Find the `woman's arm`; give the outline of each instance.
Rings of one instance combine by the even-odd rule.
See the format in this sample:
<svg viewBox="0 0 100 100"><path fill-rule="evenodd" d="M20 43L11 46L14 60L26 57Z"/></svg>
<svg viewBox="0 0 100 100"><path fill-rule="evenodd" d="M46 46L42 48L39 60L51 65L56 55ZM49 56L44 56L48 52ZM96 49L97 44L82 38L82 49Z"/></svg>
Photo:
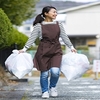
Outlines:
<svg viewBox="0 0 100 100"><path fill-rule="evenodd" d="M39 37L41 30L41 25L40 24L36 24L33 28L33 30L28 40L25 44L24 48L21 50L25 52L27 49L31 47L34 42L37 38L38 37Z"/></svg>
<svg viewBox="0 0 100 100"><path fill-rule="evenodd" d="M70 48L72 52L76 52L76 50L70 40L66 33L64 28L62 24L63 23L59 23L60 31L60 36L66 45Z"/></svg>

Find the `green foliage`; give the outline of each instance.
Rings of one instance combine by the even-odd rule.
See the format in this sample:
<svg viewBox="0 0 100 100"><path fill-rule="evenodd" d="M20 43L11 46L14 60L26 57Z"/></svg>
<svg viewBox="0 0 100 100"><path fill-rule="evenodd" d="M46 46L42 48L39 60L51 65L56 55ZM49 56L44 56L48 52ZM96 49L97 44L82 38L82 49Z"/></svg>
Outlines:
<svg viewBox="0 0 100 100"><path fill-rule="evenodd" d="M79 50L88 50L89 49L88 46L77 46L76 49Z"/></svg>
<svg viewBox="0 0 100 100"><path fill-rule="evenodd" d="M66 46L65 45L61 45L62 50L65 50Z"/></svg>
<svg viewBox="0 0 100 100"><path fill-rule="evenodd" d="M0 9L0 48L2 48L10 45L10 39L9 39L11 35L11 33L13 29L12 25L10 21L6 15L3 11L4 10Z"/></svg>
<svg viewBox="0 0 100 100"><path fill-rule="evenodd" d="M28 37L20 32L19 32L15 29L13 27L10 21L7 16L3 11L4 10L0 9L0 49L4 48L9 47L14 44L16 43L20 49L21 48L22 48L27 40L28 38Z"/></svg>
<svg viewBox="0 0 100 100"><path fill-rule="evenodd" d="M86 73L81 76L85 78L87 77L90 77L90 74Z"/></svg>
<svg viewBox="0 0 100 100"><path fill-rule="evenodd" d="M0 8L2 8L7 15L9 19L10 19L12 24L17 25L21 25L22 22L28 19L33 17L34 15L35 8L35 4L36 4L38 0L0 0Z"/></svg>
<svg viewBox="0 0 100 100"><path fill-rule="evenodd" d="M28 37L24 34L15 29L13 29L12 34L12 43L10 44L17 44L18 49L24 48L23 47L28 39Z"/></svg>
<svg viewBox="0 0 100 100"><path fill-rule="evenodd" d="M39 37L35 40L35 44L38 45L39 45L40 42Z"/></svg>

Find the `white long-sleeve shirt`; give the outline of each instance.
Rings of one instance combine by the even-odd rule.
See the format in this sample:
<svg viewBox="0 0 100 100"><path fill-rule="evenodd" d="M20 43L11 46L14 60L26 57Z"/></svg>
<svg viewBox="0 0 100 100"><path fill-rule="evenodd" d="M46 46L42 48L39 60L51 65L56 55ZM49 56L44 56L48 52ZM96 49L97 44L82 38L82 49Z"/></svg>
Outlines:
<svg viewBox="0 0 100 100"><path fill-rule="evenodd" d="M29 48L30 48L32 44L33 44L37 37L40 37L38 38L42 39L42 33L41 24L39 23L35 25L31 34L23 49L25 51ZM57 22L59 23L60 31L60 36L66 45L71 49L73 49L74 48L71 42L66 33L62 24L63 23ZM52 22L44 22L43 20L42 24L56 24L56 21Z"/></svg>

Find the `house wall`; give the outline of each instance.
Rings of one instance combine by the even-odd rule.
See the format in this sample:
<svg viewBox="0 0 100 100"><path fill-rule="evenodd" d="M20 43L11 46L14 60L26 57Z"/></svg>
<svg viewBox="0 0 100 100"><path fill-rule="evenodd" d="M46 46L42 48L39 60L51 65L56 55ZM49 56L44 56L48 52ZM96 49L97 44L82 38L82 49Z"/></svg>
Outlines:
<svg viewBox="0 0 100 100"><path fill-rule="evenodd" d="M67 32L67 34L72 35L89 35L93 34L91 35L96 34L100 34L100 5L96 6L95 6L88 8L81 9L70 12L65 13L67 14L66 21L66 26L65 28Z"/></svg>

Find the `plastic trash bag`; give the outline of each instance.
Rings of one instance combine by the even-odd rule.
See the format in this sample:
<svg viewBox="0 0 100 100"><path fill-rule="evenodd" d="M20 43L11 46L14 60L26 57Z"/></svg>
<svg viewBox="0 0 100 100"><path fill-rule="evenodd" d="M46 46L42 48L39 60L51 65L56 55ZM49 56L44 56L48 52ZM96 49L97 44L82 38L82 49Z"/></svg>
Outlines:
<svg viewBox="0 0 100 100"><path fill-rule="evenodd" d="M16 50L13 50L13 53L6 59L5 64L5 65L9 72L13 74L18 78L19 78L19 79L23 77L27 74L32 71L33 67L33 61L32 56L28 53L17 53L20 51Z"/></svg>
<svg viewBox="0 0 100 100"><path fill-rule="evenodd" d="M69 52L69 53L62 56L61 68L61 72L64 74L68 81L70 81L77 78L81 77L86 71L90 69L89 62L89 61L86 55L82 54L75 53Z"/></svg>

